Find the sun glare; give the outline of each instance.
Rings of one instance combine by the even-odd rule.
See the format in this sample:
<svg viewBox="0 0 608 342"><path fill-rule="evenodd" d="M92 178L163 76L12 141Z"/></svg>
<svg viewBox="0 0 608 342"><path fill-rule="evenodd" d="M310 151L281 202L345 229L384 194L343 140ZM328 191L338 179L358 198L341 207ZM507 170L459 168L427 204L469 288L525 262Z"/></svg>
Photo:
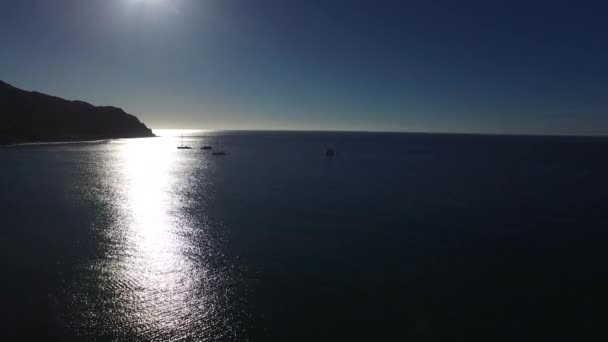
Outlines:
<svg viewBox="0 0 608 342"><path fill-rule="evenodd" d="M116 197L122 199L116 209L116 216L121 218L112 234L118 234L122 237L116 241L125 252L118 257L112 260L108 268L113 270L107 286L115 291L113 295L119 299L121 319L135 326L151 327L157 331L172 330L187 334L189 326L177 322L188 322L191 317L196 315L202 302L209 299L204 296L193 296L194 291L200 287L201 274L207 269L185 258L186 249L191 248L183 237L184 232L189 232L191 228L181 211L180 193L175 190L178 185L180 168L184 166L184 160L179 160L172 139L136 139L129 141L117 141L122 152L115 165ZM126 288L120 285L126 282L130 286Z"/></svg>
<svg viewBox="0 0 608 342"><path fill-rule="evenodd" d="M179 13L174 1L168 0L126 0L129 7L135 9L139 8L140 9L144 8L153 9L157 9L163 12L165 9L173 11Z"/></svg>
<svg viewBox="0 0 608 342"><path fill-rule="evenodd" d="M168 0L127 0L131 3L136 4L156 4L165 2Z"/></svg>

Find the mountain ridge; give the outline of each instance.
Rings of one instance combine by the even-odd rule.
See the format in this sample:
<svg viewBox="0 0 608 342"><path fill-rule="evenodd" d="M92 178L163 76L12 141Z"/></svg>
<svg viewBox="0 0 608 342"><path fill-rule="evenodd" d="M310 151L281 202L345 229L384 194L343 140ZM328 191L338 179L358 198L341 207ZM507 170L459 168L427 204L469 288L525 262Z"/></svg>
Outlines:
<svg viewBox="0 0 608 342"><path fill-rule="evenodd" d="M13 86L0 79L0 144L7 144L35 142L73 141L124 138L151 137L155 136L150 129L135 116L126 112L120 108L112 106L96 106L80 100L69 100L35 91L27 91Z"/></svg>

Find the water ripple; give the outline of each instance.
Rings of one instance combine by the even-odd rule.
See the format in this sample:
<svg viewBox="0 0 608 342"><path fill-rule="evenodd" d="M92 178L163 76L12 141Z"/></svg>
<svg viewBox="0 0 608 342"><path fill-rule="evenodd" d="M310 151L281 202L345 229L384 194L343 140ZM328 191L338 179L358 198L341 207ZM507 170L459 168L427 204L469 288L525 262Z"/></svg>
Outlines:
<svg viewBox="0 0 608 342"><path fill-rule="evenodd" d="M235 299L230 287L234 280L234 268L222 251L224 241L218 233L212 230L204 214L196 211L208 198L199 195L212 193L208 188L214 184L207 179L203 179L207 166L204 160L185 156L166 144L137 141L116 145L115 153L104 155L105 159L90 168L96 175L96 184L82 188L88 191L85 198L100 203L100 215L94 228L99 237L99 256L89 265L76 286L74 300L74 312L80 312L79 326L75 327L83 337L106 336L113 340L181 341L186 340L246 340L230 307Z"/></svg>

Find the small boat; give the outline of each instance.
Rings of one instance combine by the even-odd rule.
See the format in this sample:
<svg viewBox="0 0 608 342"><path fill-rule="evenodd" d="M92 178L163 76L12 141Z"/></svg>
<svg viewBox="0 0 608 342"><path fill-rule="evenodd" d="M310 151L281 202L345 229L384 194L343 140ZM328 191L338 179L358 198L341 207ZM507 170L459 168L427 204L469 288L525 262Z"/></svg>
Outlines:
<svg viewBox="0 0 608 342"><path fill-rule="evenodd" d="M212 151L212 155L219 156L224 156L228 154L226 152L221 150L220 147L219 141L219 137L216 137L216 145L217 149L213 152Z"/></svg>
<svg viewBox="0 0 608 342"><path fill-rule="evenodd" d="M182 132L181 139L181 144L176 148L181 149L191 149L191 147L183 144L183 134Z"/></svg>
<svg viewBox="0 0 608 342"><path fill-rule="evenodd" d="M326 157L330 157L330 158L335 156L335 150L333 148L329 147L326 150L325 155Z"/></svg>
<svg viewBox="0 0 608 342"><path fill-rule="evenodd" d="M205 143L199 148L202 150L212 150L212 145L210 145Z"/></svg>

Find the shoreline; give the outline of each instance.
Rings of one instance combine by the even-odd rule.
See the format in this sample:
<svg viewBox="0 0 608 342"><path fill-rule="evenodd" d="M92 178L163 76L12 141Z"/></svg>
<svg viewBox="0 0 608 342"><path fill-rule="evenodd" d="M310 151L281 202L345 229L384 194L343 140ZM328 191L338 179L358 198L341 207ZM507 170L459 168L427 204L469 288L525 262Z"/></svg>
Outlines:
<svg viewBox="0 0 608 342"><path fill-rule="evenodd" d="M4 144L0 144L0 148L7 147L35 146L42 145L56 145L79 144L88 144L107 143L115 140L126 139L156 138L159 136L149 136L147 137L136 137L114 138L91 139L89 140L77 140L55 141L43 141L21 142Z"/></svg>

